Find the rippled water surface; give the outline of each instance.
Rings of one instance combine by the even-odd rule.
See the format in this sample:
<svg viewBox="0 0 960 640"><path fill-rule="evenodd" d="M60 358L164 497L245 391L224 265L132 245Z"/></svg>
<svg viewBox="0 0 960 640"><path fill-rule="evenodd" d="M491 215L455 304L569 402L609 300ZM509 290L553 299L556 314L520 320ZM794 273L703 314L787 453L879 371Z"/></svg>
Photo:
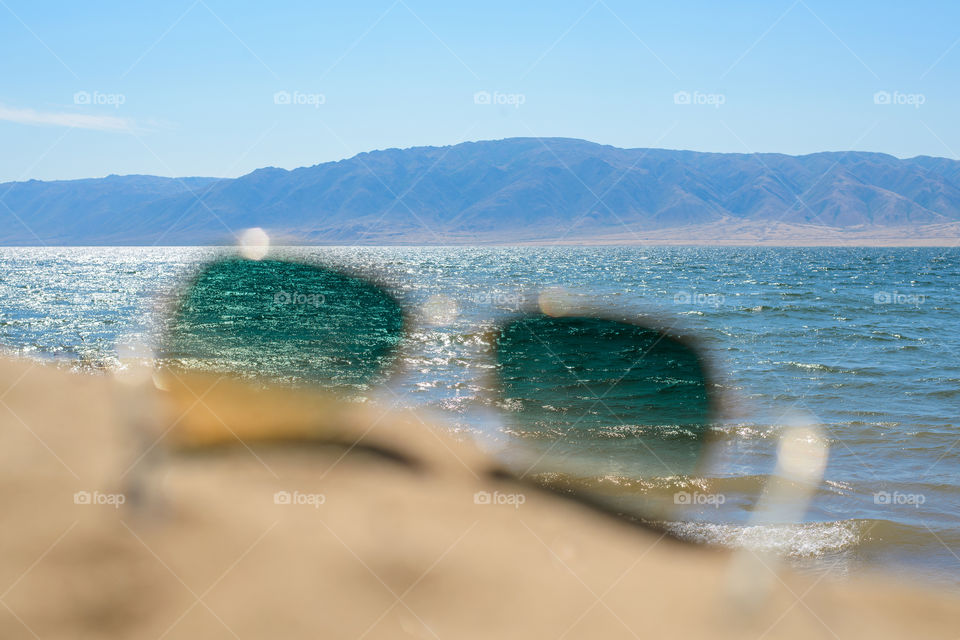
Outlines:
<svg viewBox="0 0 960 640"><path fill-rule="evenodd" d="M388 400L442 414L460 434L490 428L489 412L478 412L478 400L490 395L492 363L488 331L525 301L536 300L542 291L606 307L655 313L700 337L718 374L722 412L703 478L632 481L628 478L595 478L607 491L720 494L725 500L690 510L691 521L672 525L679 534L697 540L734 546L748 544L788 554L799 563L849 572L877 566L902 568L960 587L960 317L956 303L960 272L957 251L944 249L610 248L302 248L288 251L306 259L374 272L412 312L412 330L403 348L402 372L381 394ZM190 248L0 248L0 344L8 353L69 361L79 367L108 369L116 364L116 344L154 339L172 292L196 266L221 250ZM824 479L803 522L753 526L748 515L775 463L776 437L787 415L812 414L825 425L831 451Z"/></svg>

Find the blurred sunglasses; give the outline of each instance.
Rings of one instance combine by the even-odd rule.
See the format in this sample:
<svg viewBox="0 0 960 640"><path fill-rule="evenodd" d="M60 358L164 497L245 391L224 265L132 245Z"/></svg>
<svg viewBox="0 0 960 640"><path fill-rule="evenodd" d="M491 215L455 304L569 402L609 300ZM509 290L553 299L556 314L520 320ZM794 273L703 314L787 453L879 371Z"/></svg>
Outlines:
<svg viewBox="0 0 960 640"><path fill-rule="evenodd" d="M495 453L500 476L532 482L619 513L635 515L637 488L621 487L618 478L664 478L691 474L702 456L714 414L713 394L705 360L694 342L648 320L641 321L566 304L552 304L516 312L492 331L494 405L501 439ZM400 361L399 352L411 322L401 304L383 287L362 276L293 260L229 257L204 265L176 299L157 355L166 366L166 387L179 389L190 376L236 377L275 387L305 387L359 408L364 393L385 382ZM259 421L259 427L242 429L243 440L337 440L352 447L359 443L357 431L336 427L337 420L352 421L345 409L332 410L330 402L314 411L331 429L282 426L283 417L275 413L251 417L250 410L228 405L209 418L229 428L231 421ZM198 450L221 442L199 427L180 438L186 449ZM183 404L193 403L209 390L206 383L181 394ZM376 446L396 458L409 458L388 444ZM638 508L646 516L661 510L648 503Z"/></svg>

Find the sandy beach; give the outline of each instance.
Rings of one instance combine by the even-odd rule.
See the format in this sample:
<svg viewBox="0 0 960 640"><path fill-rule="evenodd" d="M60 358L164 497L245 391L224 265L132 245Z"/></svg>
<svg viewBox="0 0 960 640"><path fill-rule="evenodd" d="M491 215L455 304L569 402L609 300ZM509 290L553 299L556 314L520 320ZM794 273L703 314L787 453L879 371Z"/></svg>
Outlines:
<svg viewBox="0 0 960 640"><path fill-rule="evenodd" d="M771 559L695 547L597 513L560 497L496 478L495 467L476 450L407 414L400 416L354 407L333 408L327 399L298 393L252 394L220 381L150 384L122 385L110 377L71 373L27 361L0 362L0 424L5 524L0 530L4 554L0 569L0 632L3 638L488 638L618 638L657 637L712 638L954 638L960 600L892 577L849 578L799 576L779 569ZM360 441L360 446L318 446L321 430L326 441ZM322 415L320 432L298 416ZM264 424L276 426L277 433L263 435Z"/></svg>

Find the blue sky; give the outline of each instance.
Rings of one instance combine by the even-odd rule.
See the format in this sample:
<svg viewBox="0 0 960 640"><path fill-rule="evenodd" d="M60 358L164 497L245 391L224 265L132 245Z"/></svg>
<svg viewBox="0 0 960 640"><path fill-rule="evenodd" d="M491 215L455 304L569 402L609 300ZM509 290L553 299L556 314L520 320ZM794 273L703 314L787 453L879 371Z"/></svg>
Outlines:
<svg viewBox="0 0 960 640"><path fill-rule="evenodd" d="M38 2L34 0L0 0L0 180L56 179L125 174L237 176L263 166L296 167L345 158L361 151L519 136L566 136L626 147L658 147L707 151L804 153L850 149L957 158L960 142L957 117L960 100L960 3L783 1L646 3L625 1L459 3L419 0L254 3L220 0L171 0L146 7L127 2Z"/></svg>

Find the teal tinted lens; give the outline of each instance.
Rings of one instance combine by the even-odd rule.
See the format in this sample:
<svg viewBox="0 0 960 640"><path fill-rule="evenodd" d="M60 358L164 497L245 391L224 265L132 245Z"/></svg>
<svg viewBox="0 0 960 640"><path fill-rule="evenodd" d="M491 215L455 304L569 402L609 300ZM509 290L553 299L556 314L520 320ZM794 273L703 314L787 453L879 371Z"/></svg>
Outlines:
<svg viewBox="0 0 960 640"><path fill-rule="evenodd" d="M497 339L496 350L510 432L543 453L538 469L582 478L608 476L631 478L663 477L687 474L693 471L711 420L706 372L698 354L684 342L651 328L593 317L556 317L535 314L515 321L504 327Z"/></svg>
<svg viewBox="0 0 960 640"><path fill-rule="evenodd" d="M362 388L374 380L387 367L404 332L404 320L401 306L385 292L370 282L313 265L275 260L226 259L205 266L182 297L179 308L170 325L163 351L165 358L182 366L241 374L275 381L317 383L338 388Z"/></svg>

